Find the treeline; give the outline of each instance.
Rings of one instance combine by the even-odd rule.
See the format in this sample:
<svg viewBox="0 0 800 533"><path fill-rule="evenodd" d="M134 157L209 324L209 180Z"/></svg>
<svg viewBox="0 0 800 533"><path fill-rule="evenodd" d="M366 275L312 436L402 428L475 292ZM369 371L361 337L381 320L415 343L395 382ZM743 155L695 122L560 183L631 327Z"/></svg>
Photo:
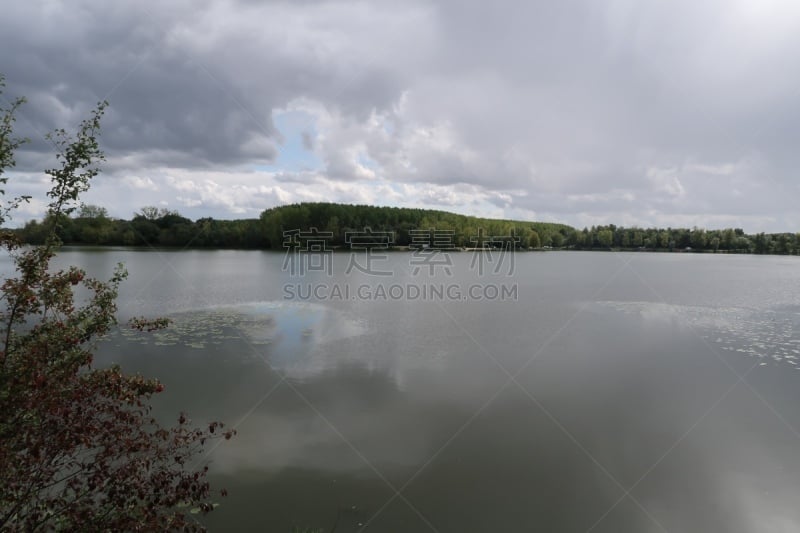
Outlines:
<svg viewBox="0 0 800 533"><path fill-rule="evenodd" d="M771 254L800 254L800 233L781 233L771 234L761 233L748 235L741 229L706 230L699 228L688 229L684 228L650 229L617 227L613 225L588 228L574 232L566 241L565 246L576 249L624 249L711 252Z"/></svg>
<svg viewBox="0 0 800 533"><path fill-rule="evenodd" d="M475 238L482 239L517 236L522 247L541 247L543 242L561 242L575 229L562 224L486 219L433 210L324 203L304 203L278 207L264 211L258 219L222 220L204 218L193 221L173 211L148 207L142 209L130 220L109 218L106 209L96 206L83 206L74 217L62 217L57 223L57 234L65 244L97 245L283 249L285 231L314 229L331 235L325 242L332 247L348 247L347 234L368 228L374 232L392 232L392 246L409 246L414 238L414 230L432 230L452 233L452 245L458 247L475 246ZM53 220L31 221L18 231L23 241L32 244L42 243Z"/></svg>
<svg viewBox="0 0 800 533"><path fill-rule="evenodd" d="M561 242L575 230L571 227L563 224L480 218L436 210L327 203L303 203L272 208L263 212L260 217L271 243L282 242L283 232L289 230L315 228L332 234L334 246L346 246L347 232L362 232L367 228L374 232L393 232L394 246L409 246L415 239L415 232L434 230L439 235L452 233L452 241L447 244L457 247L472 247L493 239L498 240L516 237L521 246L538 248L554 240Z"/></svg>
<svg viewBox="0 0 800 533"><path fill-rule="evenodd" d="M204 218L193 221L174 211L149 207L143 208L130 220L117 219L109 217L105 208L94 206L83 206L74 217L63 216L57 221L47 218L43 221L31 221L18 231L23 242L34 244L43 243L51 224L56 223L58 236L64 244L80 245L152 246L175 247L242 248L269 248L263 227L258 219L222 220Z"/></svg>
<svg viewBox="0 0 800 533"><path fill-rule="evenodd" d="M676 228L627 228L610 225L578 229L562 224L479 218L436 210L327 203L302 203L266 209L258 219L220 220L204 218L193 221L173 211L151 207L142 208L131 220L112 219L103 207L84 206L72 217L63 216L58 220L31 221L18 231L23 241L32 244L43 243L49 225L57 221L59 238L66 244L99 245L274 249L282 249L285 241L284 232L295 230L307 231L312 228L331 236L325 240L332 247L349 247L347 234L362 233L367 227L374 233L392 233L392 245L402 247L418 241L420 231L436 230L437 234L450 236L447 245L467 248L493 241L514 239L521 248L545 248L591 250L641 250L779 254L800 254L800 234L788 233L747 235L740 229L713 230Z"/></svg>

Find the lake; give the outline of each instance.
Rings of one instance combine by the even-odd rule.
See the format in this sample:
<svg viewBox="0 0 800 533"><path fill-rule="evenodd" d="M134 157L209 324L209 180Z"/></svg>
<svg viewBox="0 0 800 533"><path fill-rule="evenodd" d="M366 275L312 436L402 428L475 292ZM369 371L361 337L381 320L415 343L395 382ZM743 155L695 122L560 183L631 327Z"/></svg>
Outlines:
<svg viewBox="0 0 800 533"><path fill-rule="evenodd" d="M208 453L213 484L230 491L217 510L200 520L212 531L291 531L293 526L353 531L739 532L800 530L800 278L800 257L649 253L549 252L490 258L462 251L417 264L413 253L396 252L367 259L340 253L318 258L322 264L261 251L171 251L73 248L62 251L58 260L106 277L118 261L131 272L120 293L120 317L155 315L173 318L172 328L149 336L122 329L100 344L100 363L119 362L126 370L160 378L167 388L155 401L160 418L173 421L182 408L198 423L217 418L237 427L239 435Z"/></svg>

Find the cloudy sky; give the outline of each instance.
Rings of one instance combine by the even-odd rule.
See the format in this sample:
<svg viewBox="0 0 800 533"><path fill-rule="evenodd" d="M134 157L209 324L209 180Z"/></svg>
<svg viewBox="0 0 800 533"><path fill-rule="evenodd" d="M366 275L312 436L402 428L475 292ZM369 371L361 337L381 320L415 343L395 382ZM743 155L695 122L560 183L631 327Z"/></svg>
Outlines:
<svg viewBox="0 0 800 533"><path fill-rule="evenodd" d="M39 196L16 217L17 222L41 215L46 182L40 170L51 163L42 134L55 127L75 127L99 99L110 100L101 138L109 160L84 201L106 206L113 216L128 218L139 208L150 204L175 209L188 217L255 218L264 208L303 200L440 208L467 214L563 222L580 227L609 222L623 225L741 227L748 231L800 231L800 149L800 3L790 0L649 1L645 0L473 1L181 0L175 1L15 0L5 2L0 23L0 71L8 81L4 97L23 95L29 99L18 120L19 132L33 141L20 154L7 193Z"/></svg>

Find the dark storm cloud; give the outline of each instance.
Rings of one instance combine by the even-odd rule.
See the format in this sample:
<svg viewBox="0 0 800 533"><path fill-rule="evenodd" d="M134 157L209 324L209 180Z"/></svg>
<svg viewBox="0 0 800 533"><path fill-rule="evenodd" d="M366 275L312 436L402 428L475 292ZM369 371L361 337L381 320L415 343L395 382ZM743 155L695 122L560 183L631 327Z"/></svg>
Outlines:
<svg viewBox="0 0 800 533"><path fill-rule="evenodd" d="M296 97L307 96L326 100L320 89L333 91L337 99L328 101L354 113L368 113L369 106L388 102L387 87L392 73L382 73L380 64L334 63L312 50L293 49L289 41L291 28L283 28L284 36L263 35L258 19L264 19L264 32L270 32L278 22L269 19L286 10L286 6L261 4L245 28L240 28L248 15L240 10L255 10L255 6L219 5L184 3L182 9L135 3L110 5L100 2L84 2L73 5L18 2L20 8L0 21L4 72L9 83L8 94L24 94L30 102L23 110L28 135L75 123L99 100L106 98L112 101L102 136L111 153L145 152L156 158L151 164L216 165L275 159L280 135L272 124L271 110ZM31 148L46 149L40 142Z"/></svg>
<svg viewBox="0 0 800 533"><path fill-rule="evenodd" d="M108 98L111 102L103 132L104 145L111 155L118 153L156 152L161 160L152 163L171 163L173 158L180 165L228 164L244 157L273 159L277 151L269 140L274 134L269 112L233 89L218 82L202 63L195 62L185 51L169 42L170 21L152 20L147 12L132 4L126 9L113 9L101 2L75 15L65 6L63 12L46 14L44 5L30 5L27 15L43 22L39 27L29 28L5 18L3 33L3 53L14 60L4 69L9 81L9 89L27 96L29 103L22 111L24 122L34 133L47 131L57 126L74 126L98 100ZM32 144L32 149L47 149L46 144ZM61 17L65 19L58 23L50 18ZM260 150L246 150L260 144Z"/></svg>

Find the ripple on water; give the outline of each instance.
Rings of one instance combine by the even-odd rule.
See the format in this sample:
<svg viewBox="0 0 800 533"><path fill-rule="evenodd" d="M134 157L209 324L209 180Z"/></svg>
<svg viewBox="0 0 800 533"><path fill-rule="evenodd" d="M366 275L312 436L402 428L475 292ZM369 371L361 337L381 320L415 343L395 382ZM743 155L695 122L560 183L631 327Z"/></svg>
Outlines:
<svg viewBox="0 0 800 533"><path fill-rule="evenodd" d="M776 364L785 364L800 370L800 305L784 305L767 308L688 306L654 302L602 301L596 303L623 313L635 314L646 320L677 320L695 329L702 338L723 350L741 353L762 360L759 365Z"/></svg>

